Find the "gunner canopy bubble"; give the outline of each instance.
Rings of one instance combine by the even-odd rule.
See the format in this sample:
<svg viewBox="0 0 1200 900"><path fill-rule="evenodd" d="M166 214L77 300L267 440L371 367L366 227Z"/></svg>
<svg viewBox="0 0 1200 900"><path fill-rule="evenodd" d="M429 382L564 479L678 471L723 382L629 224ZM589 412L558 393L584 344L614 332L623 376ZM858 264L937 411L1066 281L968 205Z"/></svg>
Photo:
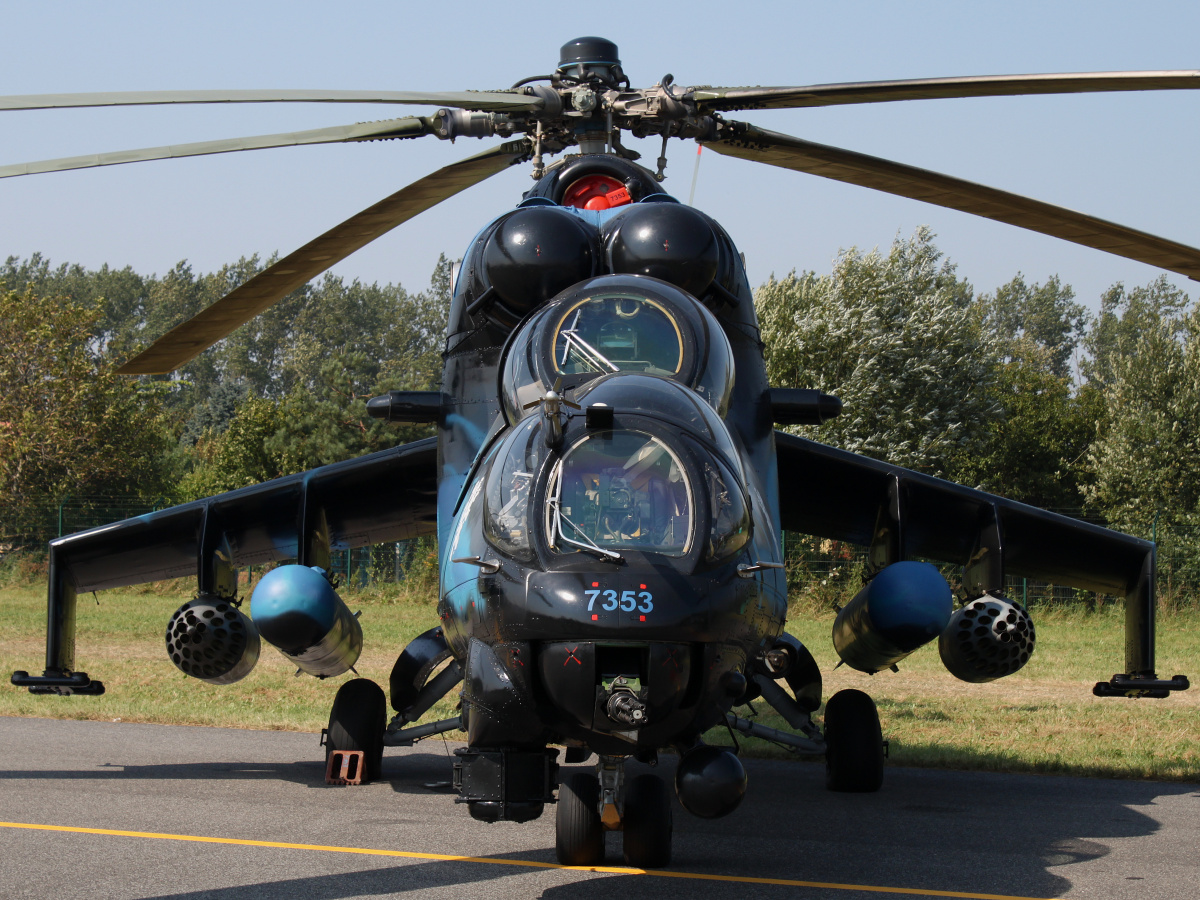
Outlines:
<svg viewBox="0 0 1200 900"><path fill-rule="evenodd" d="M595 379L619 373L646 375L669 379L690 388L720 416L726 413L734 378L733 354L728 341L712 314L686 292L652 277L633 275L611 275L592 279L565 291L532 317L514 337L507 350L503 373L503 397L510 420L519 420L535 411L527 405L540 399L557 383L563 391L574 392Z"/></svg>

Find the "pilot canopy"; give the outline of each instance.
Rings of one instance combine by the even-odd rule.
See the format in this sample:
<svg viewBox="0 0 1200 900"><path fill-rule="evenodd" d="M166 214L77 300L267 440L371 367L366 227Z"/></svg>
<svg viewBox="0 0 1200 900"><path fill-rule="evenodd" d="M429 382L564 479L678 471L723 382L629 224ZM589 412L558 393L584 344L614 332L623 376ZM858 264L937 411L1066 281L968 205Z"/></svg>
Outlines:
<svg viewBox="0 0 1200 900"><path fill-rule="evenodd" d="M730 345L714 316L686 292L655 278L633 275L612 275L591 279L564 291L523 325L510 340L503 367L503 396L507 417L514 422L529 414L534 403L556 384L564 391L575 391L595 379L616 373L639 373L670 379L693 389L722 417L726 412L735 374Z"/></svg>
<svg viewBox="0 0 1200 900"><path fill-rule="evenodd" d="M542 437L543 418L530 415L502 442L490 461L485 490L485 534L498 551L520 560L583 553L615 559L629 552L657 554L693 562L720 563L742 548L750 535L750 516L736 451L723 421L692 391L660 376L614 373L598 377L579 393L582 405L613 408L612 425L586 427L584 414L574 415L561 446L549 449Z"/></svg>

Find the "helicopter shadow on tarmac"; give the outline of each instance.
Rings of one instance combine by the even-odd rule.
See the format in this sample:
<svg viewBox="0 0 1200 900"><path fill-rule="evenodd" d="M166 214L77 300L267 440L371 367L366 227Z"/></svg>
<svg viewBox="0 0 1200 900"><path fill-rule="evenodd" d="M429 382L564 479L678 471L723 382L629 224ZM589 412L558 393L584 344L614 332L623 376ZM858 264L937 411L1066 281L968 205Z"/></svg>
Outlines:
<svg viewBox="0 0 1200 900"><path fill-rule="evenodd" d="M748 766L753 789L740 809L724 819L707 821L688 816L676 804L674 854L668 870L732 878L785 879L830 885L817 895L850 900L878 895L845 888L854 885L908 889L918 895L929 890L1029 897L1058 897L1073 887L1070 868L1109 855L1117 843L1153 836L1164 824L1139 810L1167 798L1198 795L1194 785L1039 776L1022 776L891 768L884 789L876 794L832 794L823 789L823 767L750 759ZM449 861L432 861L166 895L174 900L306 897L390 896L495 880L497 891L529 889L508 880L532 874L528 867ZM553 900L646 896L700 898L796 896L797 887L695 878L680 879L615 873L580 874L539 894ZM433 754L395 760L405 766L385 766L385 778L399 794L426 791L425 782L445 769ZM490 859L553 863L554 849L548 848L488 855ZM622 866L619 836L610 834L605 866ZM1115 895L1138 887L1139 875L1109 875L1132 883L1114 886ZM673 761L666 758L658 773L669 779L673 774Z"/></svg>
<svg viewBox="0 0 1200 900"><path fill-rule="evenodd" d="M314 735L314 759L291 762L262 762L219 761L188 763L125 764L118 762L108 762L86 769L0 769L0 781L78 780L83 781L121 780L250 781L287 782L314 789L341 790L345 788L326 785L324 779L325 767ZM450 759L437 753L410 753L401 759L385 757L383 782L388 782L397 793L412 794L447 790L452 771Z"/></svg>
<svg viewBox="0 0 1200 900"><path fill-rule="evenodd" d="M712 821L692 817L673 801L674 850L669 869L708 874L815 882L1042 897L1058 896L1073 887L1068 867L1109 856L1117 843L1152 837L1168 824L1142 811L1163 799L1200 796L1195 785L1154 782L890 767L881 792L862 794L831 793L824 788L824 765L746 759L751 784L743 805L730 816ZM611 898L614 889L627 896L660 895L668 886L644 876L613 874L546 890L545 898ZM418 790L416 781L436 774L437 756L421 759L422 770L413 771L407 761L385 773L398 793ZM685 892L688 897L729 896L730 882L688 879ZM630 764L629 778L650 770L671 783L677 759L666 754L656 769ZM608 834L605 866L622 866L620 834ZM778 896L782 886L740 884L738 896ZM1133 883L1146 879L1151 863L1133 863L1121 877ZM836 896L849 898L858 892L837 890ZM1148 859L1138 848L1132 858Z"/></svg>
<svg viewBox="0 0 1200 900"><path fill-rule="evenodd" d="M443 862L437 861L293 878L220 888L148 896L142 900L293 900L298 897L314 900L340 900L347 897L395 896L410 893L418 895L437 889L497 880L496 890L501 895L509 888L515 897L519 890L513 885L506 886L502 879L528 873L528 868L461 862ZM518 860L542 860L548 855L541 852L522 852L501 855L494 858Z"/></svg>
<svg viewBox="0 0 1200 900"><path fill-rule="evenodd" d="M1196 785L888 767L883 789L873 794L832 793L825 790L823 765L749 758L749 790L741 807L725 818L707 821L687 814L674 802L674 848L667 870L748 878L770 878L841 885L849 884L1039 897L1059 896L1080 879L1071 870L1115 853L1105 868L1131 884L1115 886L1116 896L1164 877L1157 864L1171 848L1185 845L1178 835L1180 803L1199 796ZM294 762L217 761L118 765L120 758L142 758L156 735L150 726L100 726L95 756L106 762L80 768L3 770L0 781L182 781L195 782L280 781L333 792L361 790L326 786L315 735L313 758ZM202 896L230 900L234 898L377 896L518 877L543 869L464 862L423 861L393 866L203 891ZM453 744L386 754L379 789L399 795L381 807L374 800L368 806L388 820L355 821L360 826L411 825L415 802L434 830L442 817L468 817L449 797ZM547 898L611 898L614 889L627 896L740 896L781 896L788 887L616 874L560 874L571 883L545 887ZM490 841L503 852L487 852L489 858L553 863L553 805L538 823L489 825ZM610 834L604 866L621 866L620 835ZM36 731L52 734L84 723L33 722ZM674 775L675 757L665 754L655 772L670 783ZM472 847L435 848L397 845L400 850L471 853ZM827 889L822 895L852 900L860 892ZM528 847L531 839L546 846L504 851L502 845ZM1182 896L1187 894L1159 888L1157 896ZM1098 875L1094 870L1086 876L1090 889ZM201 896L183 891L173 897ZM1161 832L1166 843L1151 841ZM368 837L365 846L382 846Z"/></svg>
<svg viewBox="0 0 1200 900"><path fill-rule="evenodd" d="M722 820L701 820L688 816L676 805L672 869L845 885L851 884L1036 897L1059 896L1073 886L1068 867L1110 855L1117 843L1154 836L1165 824L1140 810L1163 799L1183 796L1200 797L1195 785L968 772L889 767L883 788L876 794L837 794L824 790L824 766L750 759L747 764L751 787L741 808ZM697 896L718 896L729 884L694 882L689 889ZM590 897L600 882L572 886L571 900ZM1127 869L1132 881L1151 873L1151 862ZM837 897L857 896L856 892L836 890ZM609 897L614 887L610 882L600 892ZM560 888L543 896L560 897Z"/></svg>

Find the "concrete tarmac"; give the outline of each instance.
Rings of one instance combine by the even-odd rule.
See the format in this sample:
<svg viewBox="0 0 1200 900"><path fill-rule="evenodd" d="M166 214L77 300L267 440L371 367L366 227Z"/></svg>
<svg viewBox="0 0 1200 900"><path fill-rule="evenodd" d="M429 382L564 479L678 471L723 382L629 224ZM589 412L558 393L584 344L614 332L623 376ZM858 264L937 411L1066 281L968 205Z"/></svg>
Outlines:
<svg viewBox="0 0 1200 900"><path fill-rule="evenodd" d="M424 897L437 898L547 897L558 900L740 897L863 900L882 896L1182 900L1200 896L1200 790L1196 785L889 768L882 791L869 796L827 793L820 765L749 760L750 792L737 812L721 820L698 820L676 806L672 865L657 874L566 869L554 865L554 808L534 823L487 825L473 821L449 789L453 745L435 739L384 755L384 781L361 787L329 787L323 781L323 753L314 734L0 717L0 898L157 898L229 900ZM621 868L620 835L610 834L606 867ZM673 776L669 759L658 771Z"/></svg>

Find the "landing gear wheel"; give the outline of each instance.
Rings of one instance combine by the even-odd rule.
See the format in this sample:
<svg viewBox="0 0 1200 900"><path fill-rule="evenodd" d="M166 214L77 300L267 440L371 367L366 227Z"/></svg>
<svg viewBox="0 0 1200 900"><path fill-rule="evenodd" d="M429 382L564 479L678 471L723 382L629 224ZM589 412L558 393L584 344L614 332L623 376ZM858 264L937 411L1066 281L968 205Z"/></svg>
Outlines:
<svg viewBox="0 0 1200 900"><path fill-rule="evenodd" d="M559 864L584 866L600 864L604 858L604 832L599 809L600 786L598 778L588 773L574 772L560 786L556 814L556 856Z"/></svg>
<svg viewBox="0 0 1200 900"><path fill-rule="evenodd" d="M364 781L380 779L383 748L383 734L386 727L386 700L383 690L370 679L354 679L342 685L336 694L330 715L326 745L326 763L334 751L364 751Z"/></svg>
<svg viewBox="0 0 1200 900"><path fill-rule="evenodd" d="M673 820L670 794L663 780L652 774L643 774L636 777L628 787L625 804L623 843L623 853L626 864L638 868L659 868L670 864Z"/></svg>
<svg viewBox="0 0 1200 900"><path fill-rule="evenodd" d="M834 694L827 703L824 720L824 733L827 746L826 757L826 782L828 789L840 792L873 792L879 790L882 784L884 761L883 741L877 709L871 698L862 691L847 689Z"/></svg>

